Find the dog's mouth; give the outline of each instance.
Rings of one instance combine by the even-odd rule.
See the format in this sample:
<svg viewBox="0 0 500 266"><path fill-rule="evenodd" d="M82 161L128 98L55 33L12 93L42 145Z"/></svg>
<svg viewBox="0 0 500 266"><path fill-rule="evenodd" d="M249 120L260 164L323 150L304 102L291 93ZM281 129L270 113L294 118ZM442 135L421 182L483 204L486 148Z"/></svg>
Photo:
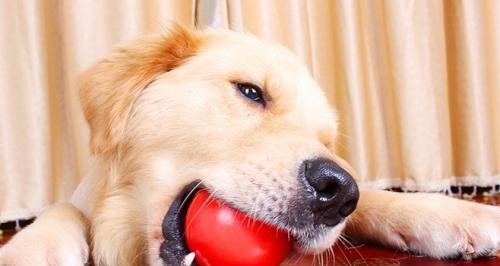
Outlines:
<svg viewBox="0 0 500 266"><path fill-rule="evenodd" d="M200 181L194 181L183 188L172 203L163 220L162 229L164 240L160 247L160 257L163 261L165 265L186 265L185 259L192 251L189 250L185 237L185 218L189 207L194 197L198 191L205 188ZM312 243L320 242L321 238L332 232L332 227L311 225L298 227L293 225L288 222L279 222L275 224L280 228L289 232L295 247L300 252L304 252L308 253L308 246ZM197 265L194 260L191 265Z"/></svg>
<svg viewBox="0 0 500 266"><path fill-rule="evenodd" d="M162 225L162 232L164 237L164 241L160 247L160 256L166 265L183 265L185 257L191 252L188 247L185 237L185 232L184 227L186 214L189 206L197 191L203 188L200 181L194 181L182 189L181 191L173 202L164 218Z"/></svg>

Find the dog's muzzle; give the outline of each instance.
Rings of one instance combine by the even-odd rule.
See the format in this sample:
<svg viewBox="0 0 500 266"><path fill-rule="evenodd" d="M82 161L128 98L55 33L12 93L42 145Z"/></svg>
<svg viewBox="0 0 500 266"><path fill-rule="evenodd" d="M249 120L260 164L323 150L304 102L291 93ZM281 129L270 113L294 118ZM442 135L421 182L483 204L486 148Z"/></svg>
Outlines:
<svg viewBox="0 0 500 266"><path fill-rule="evenodd" d="M340 223L355 210L359 197L359 190L352 176L333 161L323 158L307 160L302 163L298 173L303 185L297 188L299 192L288 205L286 211L281 215L275 218L274 223L293 233L294 241L298 247L305 247L310 246ZM196 192L202 188L199 181L195 181L183 188L171 205L162 223L162 230L165 241L160 245L160 256L165 265L183 265L184 258L191 252L186 244L184 226L187 210ZM266 216L256 218L266 221Z"/></svg>

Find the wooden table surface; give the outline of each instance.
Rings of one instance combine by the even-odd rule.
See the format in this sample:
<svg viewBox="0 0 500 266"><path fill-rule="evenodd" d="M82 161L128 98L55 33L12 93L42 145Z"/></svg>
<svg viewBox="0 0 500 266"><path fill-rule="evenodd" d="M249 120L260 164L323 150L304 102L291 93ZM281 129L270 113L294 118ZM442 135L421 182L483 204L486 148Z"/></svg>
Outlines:
<svg viewBox="0 0 500 266"><path fill-rule="evenodd" d="M283 265L295 265L299 266L314 265L358 266L450 266L454 265L471 266L500 266L500 257L492 258L487 258L470 261L451 260L443 261L417 256L411 254L400 252L385 248L369 245L365 245L353 247L347 246L337 243L334 249L335 258L330 254L324 254L322 258L309 256L302 256L292 255ZM500 194L488 197L477 196L473 200L484 203L494 205L500 205ZM4 244L14 235L15 231L4 231L2 236L0 236L0 245Z"/></svg>

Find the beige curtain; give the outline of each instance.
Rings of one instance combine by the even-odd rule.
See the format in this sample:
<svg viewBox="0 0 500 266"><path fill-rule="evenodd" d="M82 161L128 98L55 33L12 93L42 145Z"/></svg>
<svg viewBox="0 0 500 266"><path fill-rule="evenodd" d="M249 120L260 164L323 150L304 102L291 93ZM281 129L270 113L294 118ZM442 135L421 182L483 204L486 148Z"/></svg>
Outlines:
<svg viewBox="0 0 500 266"><path fill-rule="evenodd" d="M78 73L110 51L116 44L144 33L160 32L173 21L188 26L194 27L195 1L152 0L0 0L0 186L0 222L34 216L44 207L51 203L69 198L79 181L84 175L89 164L88 130L81 112L74 84Z"/></svg>
<svg viewBox="0 0 500 266"><path fill-rule="evenodd" d="M144 33L161 32L172 20L190 27L199 26L226 27L239 31L251 32L263 38L281 42L300 56L324 89L331 103L338 109L341 120L338 152L354 166L363 185L381 188L395 186L420 190L441 190L453 185L491 185L500 183L500 74L500 1L471 0L467 1L449 0L340 1L258 0L239 1L223 0L70 0L0 0L0 222L33 216L46 205L68 198L89 165L88 130L83 119L74 87L75 77L81 70L108 52L117 43Z"/></svg>

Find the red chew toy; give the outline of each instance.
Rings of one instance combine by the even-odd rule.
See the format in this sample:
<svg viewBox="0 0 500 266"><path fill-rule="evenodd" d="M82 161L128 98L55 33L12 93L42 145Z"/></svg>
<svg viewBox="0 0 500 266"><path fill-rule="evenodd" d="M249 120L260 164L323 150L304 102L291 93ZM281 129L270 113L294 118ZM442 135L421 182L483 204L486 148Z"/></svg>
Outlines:
<svg viewBox="0 0 500 266"><path fill-rule="evenodd" d="M212 197L204 189L197 192L188 209L185 223L186 239L189 249L194 252L196 261L203 266L236 266L279 265L286 257L291 247L291 243L288 238L287 233L272 226L251 218Z"/></svg>

